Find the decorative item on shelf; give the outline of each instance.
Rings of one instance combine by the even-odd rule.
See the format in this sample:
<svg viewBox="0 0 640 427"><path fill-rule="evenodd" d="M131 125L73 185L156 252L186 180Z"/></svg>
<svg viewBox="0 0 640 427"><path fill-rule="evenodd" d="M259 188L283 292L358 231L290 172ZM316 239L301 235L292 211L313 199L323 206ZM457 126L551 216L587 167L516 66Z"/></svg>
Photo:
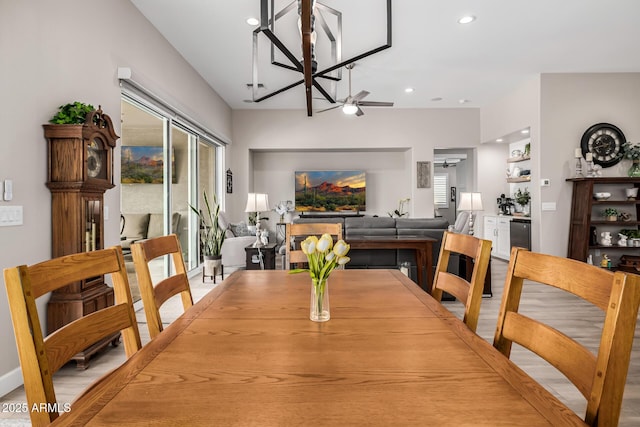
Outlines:
<svg viewBox="0 0 640 427"><path fill-rule="evenodd" d="M531 198L528 188L524 188L524 192L522 188L518 188L515 194L514 200L515 199L517 204L520 205L525 216L529 216L529 205Z"/></svg>
<svg viewBox="0 0 640 427"><path fill-rule="evenodd" d="M632 160L632 166L628 169L627 174L629 177L633 177L635 178L640 177L640 144L628 141L622 144L623 158Z"/></svg>
<svg viewBox="0 0 640 427"><path fill-rule="evenodd" d="M603 212L603 216L609 221L617 221L618 217L618 210L615 208L606 208Z"/></svg>
<svg viewBox="0 0 640 427"><path fill-rule="evenodd" d="M631 187L633 188L629 188L625 189L625 193L627 200L632 201L632 200L636 200L638 193L638 187Z"/></svg>
<svg viewBox="0 0 640 427"><path fill-rule="evenodd" d="M623 235L626 236L627 240L627 246L630 247L636 247L640 246L640 230L636 229L622 229L619 231L619 235Z"/></svg>
<svg viewBox="0 0 640 427"><path fill-rule="evenodd" d="M310 307L310 320L317 322L324 322L330 320L330 315L328 281L330 275L336 267L342 267L351 260L347 255L351 245L346 244L344 240L339 240L334 244L332 237L328 234L323 234L319 240L316 236L308 236L301 244L301 248L303 252L307 257L308 263L308 269L298 269L290 270L291 273L309 272L312 281Z"/></svg>
<svg viewBox="0 0 640 427"><path fill-rule="evenodd" d="M469 234L472 235L474 234L474 211L482 211L483 209L481 193L473 193L462 192L460 195L460 203L457 210L464 210L469 211Z"/></svg>
<svg viewBox="0 0 640 427"><path fill-rule="evenodd" d="M577 178L583 178L584 176L582 170L582 152L580 148L576 148L575 151L574 156L576 160L574 177Z"/></svg>
<svg viewBox="0 0 640 427"><path fill-rule="evenodd" d="M255 233L256 235L256 240L252 246L257 248L263 246L263 239L269 234L265 234L266 230L261 230L260 216L260 212L269 211L268 195L261 193L248 193L247 202L245 209L245 212L249 213L249 220L251 224L252 214L256 215L254 220L256 229ZM261 219L267 219L266 217Z"/></svg>
<svg viewBox="0 0 640 427"><path fill-rule="evenodd" d="M625 254L620 257L620 262L618 265L618 269L624 271L630 272L636 274L640 273L640 256L635 255L631 255Z"/></svg>
<svg viewBox="0 0 640 427"><path fill-rule="evenodd" d="M628 246L628 241L627 243L628 238L629 237L621 233L618 233L618 239L619 237L618 243L617 241L618 246Z"/></svg>
<svg viewBox="0 0 640 427"><path fill-rule="evenodd" d="M521 170L518 166L514 167L511 173L511 177L515 177L514 178L522 176L521 175Z"/></svg>
<svg viewBox="0 0 640 427"><path fill-rule="evenodd" d="M604 268L610 268L611 266L611 261L608 256L607 254L603 254L602 257L602 259L600 263L600 266Z"/></svg>
<svg viewBox="0 0 640 427"><path fill-rule="evenodd" d="M601 237L600 244L603 246L612 246L612 239L611 232L607 232L602 232L600 233Z"/></svg>
<svg viewBox="0 0 640 427"><path fill-rule="evenodd" d="M530 143L526 143L524 149L524 156L526 157L530 157Z"/></svg>
<svg viewBox="0 0 640 427"><path fill-rule="evenodd" d="M514 158L519 158L523 156L523 152L520 150L516 150L518 149L511 151L511 157Z"/></svg>
<svg viewBox="0 0 640 427"><path fill-rule="evenodd" d="M587 177L594 177L597 175L594 169L593 154L589 152L585 154L585 159L587 163Z"/></svg>
<svg viewBox="0 0 640 427"><path fill-rule="evenodd" d="M620 212L618 216L618 220L627 222L630 221L631 221L631 214L630 214L627 212Z"/></svg>
<svg viewBox="0 0 640 427"><path fill-rule="evenodd" d="M608 199L611 197L611 193L609 192L598 192L593 194L594 199L599 201L603 201Z"/></svg>
<svg viewBox="0 0 640 427"><path fill-rule="evenodd" d="M226 230L220 226L219 221L220 206L217 202L216 194L213 195L213 203L210 203L206 191L203 194L204 207L207 211L199 210L192 205L188 205L194 213L198 216L200 223L200 241L202 254L204 261L204 276L210 277L214 277L222 265L221 256L221 249L226 236Z"/></svg>
<svg viewBox="0 0 640 427"><path fill-rule="evenodd" d="M391 212L388 212L389 217L396 217L400 218L401 217L408 216L408 212L405 212L404 209L405 204L409 202L411 198L403 198L405 199L400 199L399 202L398 209L395 210Z"/></svg>

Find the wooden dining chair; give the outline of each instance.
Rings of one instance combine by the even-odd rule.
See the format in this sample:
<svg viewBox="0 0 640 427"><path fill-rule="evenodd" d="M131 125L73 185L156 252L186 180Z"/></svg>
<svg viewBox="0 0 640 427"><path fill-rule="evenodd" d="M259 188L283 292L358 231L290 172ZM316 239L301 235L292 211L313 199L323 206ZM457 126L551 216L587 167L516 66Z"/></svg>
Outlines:
<svg viewBox="0 0 640 427"><path fill-rule="evenodd" d="M619 271L614 273L602 268L571 259L536 253L514 247L511 253L493 346L509 358L513 342L532 351L554 366L570 380L587 400L585 422L592 426L617 426L619 417L640 301L640 276ZM567 335L540 321L518 313L524 283L531 287L530 281L551 286L575 295L601 309L605 314L597 355ZM574 306L566 310L577 310Z"/></svg>
<svg viewBox="0 0 640 427"><path fill-rule="evenodd" d="M463 321L469 329L475 332L477 327L484 285L491 255L491 241L482 239L466 234L453 233L445 231L443 235L438 262L433 284L432 295L437 301L441 301L444 292L451 294L465 306ZM452 253L467 257L472 261L473 267L469 281L448 270Z"/></svg>
<svg viewBox="0 0 640 427"><path fill-rule="evenodd" d="M122 335L127 358L142 348L122 252L119 246L106 249L68 255L29 266L23 265L3 270L8 299L23 376L26 396L30 409L37 408L29 413L34 426L47 425L57 418L60 406L57 402L51 377L77 353L120 331ZM77 281L94 278L103 275L110 275L113 283L115 303L72 321L44 338L35 299Z"/></svg>
<svg viewBox="0 0 640 427"><path fill-rule="evenodd" d="M285 244L286 248L284 268L288 270L293 265L307 263L307 257L299 247L299 243L305 238L313 235L320 236L324 234L329 234L337 240L343 239L342 223L299 223L295 224L286 224L286 233Z"/></svg>
<svg viewBox="0 0 640 427"><path fill-rule="evenodd" d="M180 294L183 306L185 310L193 305L193 300L179 240L175 234L135 242L131 246L131 250L148 327L151 339L155 338L163 329L163 325L160 313L161 306L170 298L175 295ZM163 279L154 282L149 264L154 260L167 255L171 256L173 266L172 270L173 274Z"/></svg>

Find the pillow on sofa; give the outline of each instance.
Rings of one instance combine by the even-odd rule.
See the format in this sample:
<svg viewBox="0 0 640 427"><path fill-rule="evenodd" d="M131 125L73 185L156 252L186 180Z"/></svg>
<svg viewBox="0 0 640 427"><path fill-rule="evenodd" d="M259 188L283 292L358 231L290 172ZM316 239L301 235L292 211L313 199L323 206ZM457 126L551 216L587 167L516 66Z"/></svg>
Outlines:
<svg viewBox="0 0 640 427"><path fill-rule="evenodd" d="M237 224L229 224L229 229L233 234L234 237L249 236L254 236L255 234L250 232L245 222L241 222Z"/></svg>
<svg viewBox="0 0 640 427"><path fill-rule="evenodd" d="M146 214L122 214L124 218L124 227L120 237L123 239L129 240L131 239L138 240L146 238L147 234L147 230L149 223L150 216L147 212Z"/></svg>

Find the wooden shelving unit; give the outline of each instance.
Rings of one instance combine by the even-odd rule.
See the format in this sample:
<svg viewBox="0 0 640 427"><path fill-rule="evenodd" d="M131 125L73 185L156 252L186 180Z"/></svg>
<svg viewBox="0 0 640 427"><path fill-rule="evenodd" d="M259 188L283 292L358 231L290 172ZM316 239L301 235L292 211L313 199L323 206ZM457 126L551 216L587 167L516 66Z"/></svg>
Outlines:
<svg viewBox="0 0 640 427"><path fill-rule="evenodd" d="M631 254L640 255L640 247L624 246L619 246L614 243L612 246L605 246L593 241L592 234L592 228L596 229L596 236L599 236L599 231L607 228L611 229L636 228L640 225L640 200L625 200L624 189L632 187L640 187L640 179L625 177L600 177L598 178L574 178L566 180L573 183L573 190L569 237L568 258L585 261L590 253L595 250L617 251L618 253L623 250ZM628 221L610 221L593 219L602 216L596 211L607 207L622 207L633 217ZM612 192L612 198L605 200L594 200L593 193L606 190ZM612 235L616 235L615 230Z"/></svg>

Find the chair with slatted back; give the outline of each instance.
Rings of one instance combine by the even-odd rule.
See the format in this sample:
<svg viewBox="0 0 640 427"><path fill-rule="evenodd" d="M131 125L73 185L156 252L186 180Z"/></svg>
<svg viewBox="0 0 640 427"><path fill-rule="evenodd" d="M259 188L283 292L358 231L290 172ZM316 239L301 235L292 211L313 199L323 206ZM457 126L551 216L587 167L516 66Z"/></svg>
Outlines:
<svg viewBox="0 0 640 427"><path fill-rule="evenodd" d="M441 301L444 292L451 294L465 306L463 321L472 331L476 332L482 297L483 289L491 254L491 241L482 239L466 234L453 233L445 231L443 235L438 262L433 284L432 295L437 301ZM473 268L469 280L459 276L448 270L450 258L453 253L468 257L472 262Z"/></svg>
<svg viewBox="0 0 640 427"><path fill-rule="evenodd" d="M128 358L141 348L141 343L131 296L127 274L120 246L105 249L68 255L29 266L24 265L4 269L4 276L8 299L24 381L25 390L29 408L39 408L29 413L33 425L47 425L57 418L61 403L57 403L52 380L52 375L73 358L75 354L120 331ZM113 283L115 303L85 316L71 321L63 327L44 337L36 304L36 299L64 286L86 279L90 279L109 274Z"/></svg>
<svg viewBox="0 0 640 427"><path fill-rule="evenodd" d="M160 313L161 306L170 298L175 295L180 294L183 306L185 310L193 305L193 300L179 240L175 234L135 242L131 246L132 254L148 327L151 339L155 338L163 329L163 325ZM150 262L170 254L173 266L171 275L163 279L154 281L150 266Z"/></svg>
<svg viewBox="0 0 640 427"><path fill-rule="evenodd" d="M585 422L592 426L616 426L618 422L629 363L640 301L640 276L619 271L615 273L580 261L527 251L521 248L512 248L493 346L506 356L510 356L512 343L516 343L532 351L554 366L574 384L587 400ZM568 292L604 311L604 321L597 355L567 335L548 325L518 312L523 286L535 286L539 284L547 285ZM576 310L580 307L574 302L566 310Z"/></svg>
<svg viewBox="0 0 640 427"><path fill-rule="evenodd" d="M298 249L299 243L307 237L312 235L319 236L326 234L331 235L336 241L342 239L342 224L338 223L299 223L295 224L286 224L286 237L285 239L286 253L284 268L289 270L293 264L303 264L307 262L307 258L303 251Z"/></svg>

